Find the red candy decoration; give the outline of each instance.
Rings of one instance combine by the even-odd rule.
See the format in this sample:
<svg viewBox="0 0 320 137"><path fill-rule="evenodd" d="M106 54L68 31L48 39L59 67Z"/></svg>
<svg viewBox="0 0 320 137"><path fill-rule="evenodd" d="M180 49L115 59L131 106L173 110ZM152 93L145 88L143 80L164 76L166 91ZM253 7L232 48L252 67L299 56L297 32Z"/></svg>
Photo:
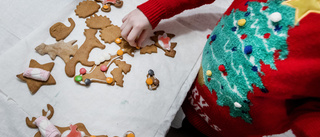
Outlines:
<svg viewBox="0 0 320 137"><path fill-rule="evenodd" d="M269 8L268 6L265 6L263 7L262 8L263 11Z"/></svg>
<svg viewBox="0 0 320 137"><path fill-rule="evenodd" d="M247 35L246 34L242 34L241 37L241 39L243 39L247 38Z"/></svg>
<svg viewBox="0 0 320 137"><path fill-rule="evenodd" d="M107 66L103 65L101 65L100 68L100 70L104 72L107 71Z"/></svg>
<svg viewBox="0 0 320 137"><path fill-rule="evenodd" d="M86 73L86 69L85 68L81 68L80 70L80 74L84 75Z"/></svg>
<svg viewBox="0 0 320 137"><path fill-rule="evenodd" d="M227 72L223 72L223 75L226 76L228 75Z"/></svg>
<svg viewBox="0 0 320 137"><path fill-rule="evenodd" d="M207 37L208 40L210 38L210 34L208 34Z"/></svg>
<svg viewBox="0 0 320 137"><path fill-rule="evenodd" d="M265 35L264 33L264 38L267 39L272 35L270 33L266 33Z"/></svg>
<svg viewBox="0 0 320 137"><path fill-rule="evenodd" d="M223 72L227 71L226 70L224 65L220 65L218 69Z"/></svg>

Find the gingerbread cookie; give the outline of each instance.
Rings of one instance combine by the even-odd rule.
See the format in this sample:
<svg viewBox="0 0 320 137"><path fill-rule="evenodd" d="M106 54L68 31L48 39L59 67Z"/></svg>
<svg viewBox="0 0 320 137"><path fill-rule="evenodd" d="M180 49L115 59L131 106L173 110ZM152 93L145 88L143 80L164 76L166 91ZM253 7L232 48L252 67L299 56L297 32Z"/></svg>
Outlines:
<svg viewBox="0 0 320 137"><path fill-rule="evenodd" d="M86 23L89 28L95 29L99 29L106 28L106 27L111 25L111 23L110 19L105 16L101 16L101 15L99 16L95 14L89 18L86 19Z"/></svg>
<svg viewBox="0 0 320 137"><path fill-rule="evenodd" d="M51 72L52 68L53 68L54 64L53 62L41 65L35 60L31 59L29 66L30 70L29 74L34 75L34 78L28 78L24 76L24 73L17 75L18 78L26 82L28 86L28 87L32 94L34 94L39 90L42 85L52 85L56 84L56 82L52 75L45 72L43 70L50 72ZM41 81L42 77L47 77L49 78L45 81ZM38 69L33 69L35 68L40 68ZM43 76L45 75L50 75L48 76ZM26 71L25 73L27 73ZM32 69L34 70L31 70Z"/></svg>
<svg viewBox="0 0 320 137"><path fill-rule="evenodd" d="M123 49L123 52L128 54L129 55L133 57L135 55L133 54L136 49L135 47L130 46L130 44L125 40L120 38L116 38L115 43L119 46L122 51Z"/></svg>
<svg viewBox="0 0 320 137"><path fill-rule="evenodd" d="M92 15L97 12L98 12L98 11L100 7L101 6L94 1L88 0L84 1L83 1L79 3L79 6L78 4L75 10L76 15L80 17L81 18L85 18Z"/></svg>
<svg viewBox="0 0 320 137"><path fill-rule="evenodd" d="M93 82L105 83L110 85L114 85L115 83L119 86L123 87L123 80L124 74L123 76L122 72L126 74L131 71L131 65L126 63L125 61L116 60L118 59L122 59L122 54L118 55L112 55L108 60L102 61L102 63L101 64L97 64L87 73L85 69L83 68L80 69L80 75L78 75L75 77L75 81L82 85L86 85L87 86L91 84ZM108 77L107 78L106 73L112 63L115 63L118 67L111 71L111 74L113 75L113 79L112 77Z"/></svg>
<svg viewBox="0 0 320 137"><path fill-rule="evenodd" d="M157 53L157 45L156 47L153 43L152 45L147 45L147 46L140 49L140 54L144 54L148 53L149 54L153 53Z"/></svg>
<svg viewBox="0 0 320 137"><path fill-rule="evenodd" d="M148 89L152 90L156 90L158 87L160 83L160 81L156 78L153 70L151 69L148 71L146 83L148 87Z"/></svg>
<svg viewBox="0 0 320 137"><path fill-rule="evenodd" d="M71 24L70 27L68 27L62 23L60 22L57 23L50 27L50 35L58 41L63 40L71 33L75 26L75 23L73 19L72 18L68 18L68 20L70 23Z"/></svg>
<svg viewBox="0 0 320 137"><path fill-rule="evenodd" d="M53 107L49 104L47 104L48 111L42 110L42 116L38 117L39 118L32 117L31 121L27 116L26 119L26 123L28 127L33 128L39 128L39 131L33 136L36 137L40 137L49 135L52 136L58 136L65 137L70 136L75 137L82 136L86 136L91 137L89 136L94 136L89 133L86 127L83 123L79 123L72 125L64 127L55 126L50 120L52 117L54 113L54 111ZM109 137L106 135L95 135L95 137ZM47 115L50 111L50 113L47 117Z"/></svg>
<svg viewBox="0 0 320 137"><path fill-rule="evenodd" d="M154 32L155 36L150 37L152 41L154 41L156 46L164 51L165 51L165 55L170 57L174 57L176 53L177 52L173 49L176 47L177 43L171 42L170 42L173 37L175 36L174 34L166 33L163 31L158 31Z"/></svg>
<svg viewBox="0 0 320 137"><path fill-rule="evenodd" d="M116 39L121 37L121 32L120 27L113 25L111 25L107 27L102 29L100 32L101 33L100 36L102 40L106 43L110 43L109 44L115 41Z"/></svg>
<svg viewBox="0 0 320 137"><path fill-rule="evenodd" d="M96 63L93 61L88 61L89 55L92 49L96 47L103 49L105 48L105 45L102 44L95 36L95 35L97 32L97 30L93 29L85 29L84 35L86 36L86 40L85 41L79 49L78 49L73 58L72 58L66 63L65 70L67 76L72 77L75 75L75 68L77 63L79 62L83 65L88 66L92 66Z"/></svg>
<svg viewBox="0 0 320 137"><path fill-rule="evenodd" d="M101 2L103 6L102 6L101 10L105 12L110 12L111 10L111 5L113 5L118 8L121 8L123 4L123 1L121 0L96 0L96 2Z"/></svg>
<svg viewBox="0 0 320 137"><path fill-rule="evenodd" d="M43 55L48 54L51 58L53 60L57 57L55 56L60 56L66 64L70 59L70 57L75 55L75 54L78 49L78 45L72 45L78 40L73 40L66 43L62 40L54 44L47 45L43 43L36 47L35 50L41 55Z"/></svg>
<svg viewBox="0 0 320 137"><path fill-rule="evenodd" d="M109 59L107 59L100 64L97 64L87 73L85 69L83 68L80 69L80 75L79 75L75 77L75 81L79 83L80 84L88 86L89 85L93 82L106 83L111 85L115 85L114 84L113 78L110 77L109 79L105 74L108 70L110 66L114 61L114 60L122 58L120 57L122 56L112 55L111 55ZM107 79L108 78L108 82Z"/></svg>

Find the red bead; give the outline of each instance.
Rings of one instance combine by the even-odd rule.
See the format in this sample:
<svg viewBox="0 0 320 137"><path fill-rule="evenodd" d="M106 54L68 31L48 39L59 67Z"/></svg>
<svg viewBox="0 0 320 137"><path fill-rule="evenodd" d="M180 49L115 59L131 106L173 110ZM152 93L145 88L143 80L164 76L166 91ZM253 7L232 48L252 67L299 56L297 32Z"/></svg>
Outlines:
<svg viewBox="0 0 320 137"><path fill-rule="evenodd" d="M208 80L209 83L211 80L211 78L206 79Z"/></svg>
<svg viewBox="0 0 320 137"><path fill-rule="evenodd" d="M210 34L208 34L207 37L208 40L210 38Z"/></svg>
<svg viewBox="0 0 320 137"><path fill-rule="evenodd" d="M223 72L223 75L226 76L228 75L227 72Z"/></svg>
<svg viewBox="0 0 320 137"><path fill-rule="evenodd" d="M243 39L247 38L247 35L246 34L242 34L241 37L241 39Z"/></svg>
<svg viewBox="0 0 320 137"><path fill-rule="evenodd" d="M223 72L226 71L226 70L224 65L220 65L218 69Z"/></svg>
<svg viewBox="0 0 320 137"><path fill-rule="evenodd" d="M262 8L263 11L269 8L268 6L265 6L263 7Z"/></svg>
<svg viewBox="0 0 320 137"><path fill-rule="evenodd" d="M80 74L84 75L86 73L86 69L85 68L81 68L80 70Z"/></svg>
<svg viewBox="0 0 320 137"><path fill-rule="evenodd" d="M101 65L100 68L100 70L104 72L107 71L107 66L103 65Z"/></svg>
<svg viewBox="0 0 320 137"><path fill-rule="evenodd" d="M264 33L264 38L267 39L272 35L270 33L266 33L265 35Z"/></svg>

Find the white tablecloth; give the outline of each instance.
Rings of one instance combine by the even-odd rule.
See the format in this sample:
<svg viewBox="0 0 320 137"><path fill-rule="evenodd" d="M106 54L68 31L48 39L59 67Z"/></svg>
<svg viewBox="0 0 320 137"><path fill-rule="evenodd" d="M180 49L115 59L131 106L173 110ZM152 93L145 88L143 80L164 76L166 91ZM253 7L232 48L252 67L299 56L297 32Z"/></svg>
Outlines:
<svg viewBox="0 0 320 137"><path fill-rule="evenodd" d="M127 131L131 130L139 137L161 137L165 135L182 103L199 69L202 49L206 41L206 37L212 30L222 14L231 3L231 0L217 0L214 4L206 5L196 9L186 11L168 20L163 20L155 30L161 30L177 35L171 41L179 43L175 49L177 53L175 58L166 57L161 49L155 54L140 55L138 51L133 58L125 54L123 60L132 65L131 71L124 78L124 87L110 86L103 84L93 83L87 88L74 82L73 78L67 77L64 71L65 63L58 56L53 62L48 55L41 56L33 49L41 43L51 44L56 41L49 34L49 29L55 22L62 22L69 26L67 18L72 17L76 23L75 29L64 41L78 40L76 44L81 46L85 39L83 32L86 27L85 20L76 16L74 10L80 1L76 0L48 0L44 1L38 0L27 1L13 0L0 0L0 40L1 44L0 57L0 75L2 79L0 83L0 124L0 134L8 137L27 136L32 136L39 130L26 127L25 117L37 117L41 115L41 110L46 108L46 104L51 104L55 111L51 122L58 126L65 127L79 122L84 123L91 134L98 135L121 136ZM52 74L56 81L56 85L42 86L36 94L32 95L28 89L27 84L18 79L16 75L21 73L28 67L30 59L36 59L40 64L55 62ZM98 12L98 15L105 15L110 18L113 24L121 26L121 19L145 0L124 0L123 8L112 7L111 13ZM145 83L147 71L152 68L160 82L160 87L154 91L148 90ZM103 52L114 53L120 48L114 44L106 44L106 49L93 49L88 60L97 60L99 54ZM76 68L76 73L83 66L79 63ZM144 44L151 44L150 40ZM98 31L96 36L100 39Z"/></svg>

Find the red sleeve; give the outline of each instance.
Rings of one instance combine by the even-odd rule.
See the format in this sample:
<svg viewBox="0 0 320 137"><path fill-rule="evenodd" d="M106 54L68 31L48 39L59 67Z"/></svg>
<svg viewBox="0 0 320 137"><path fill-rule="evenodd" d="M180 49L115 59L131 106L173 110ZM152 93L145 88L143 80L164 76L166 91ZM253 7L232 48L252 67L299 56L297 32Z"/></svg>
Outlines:
<svg viewBox="0 0 320 137"><path fill-rule="evenodd" d="M161 19L164 19L169 18L184 11L184 10L191 9L201 6L205 4L209 4L215 1L216 0L148 0L148 1L138 6L137 8L141 10L145 15L148 19L152 26L152 28L155 28L157 26Z"/></svg>
<svg viewBox="0 0 320 137"><path fill-rule="evenodd" d="M316 98L312 99L307 99L310 100L296 108L295 109L292 115L291 115L293 119L292 120L292 126L291 128L294 134L298 137L319 137L320 135L320 102L319 98Z"/></svg>

